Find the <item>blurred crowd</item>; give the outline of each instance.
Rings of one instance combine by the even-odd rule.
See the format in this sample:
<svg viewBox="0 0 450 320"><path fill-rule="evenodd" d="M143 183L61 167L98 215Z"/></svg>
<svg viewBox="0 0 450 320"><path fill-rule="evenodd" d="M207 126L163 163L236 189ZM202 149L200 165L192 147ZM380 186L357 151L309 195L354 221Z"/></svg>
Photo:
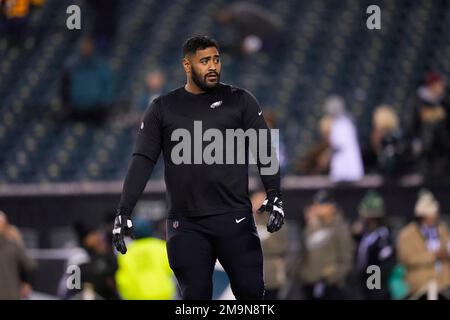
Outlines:
<svg viewBox="0 0 450 320"><path fill-rule="evenodd" d="M313 300L356 299L377 300L400 299L450 299L450 236L447 226L440 218L440 206L432 192L423 188L418 193L411 222L394 232L388 221L388 213L382 196L375 190L368 190L358 205L358 218L350 222L333 193L333 189L322 189L317 192L303 211L301 221L290 220L279 232L269 233L266 228L267 217L256 212L258 205L265 197L265 192L254 192L251 198L254 209L254 216L261 242L264 256L264 273L266 289L266 299L302 299ZM112 219L100 226L78 221L73 226L78 238L78 247L72 250L61 273L57 296L61 299L179 299L176 281L168 263L165 241L165 219L154 220L140 217L135 217L135 238L127 240L128 251L126 255L118 255L111 245ZM0 214L0 299L28 299L33 290L33 274L38 264L29 257L19 231L9 223L5 214ZM79 268L80 279L76 279L72 273L63 272L74 266Z"/></svg>
<svg viewBox="0 0 450 320"><path fill-rule="evenodd" d="M81 278L79 288L74 288L69 285L71 280L71 274L64 274L59 282L58 297L62 299L72 299L83 300L87 299L112 300L122 299L129 300L168 300L177 298L175 280L168 262L165 243L165 225L162 220L156 221L144 218L135 218L134 223L134 239L129 239L127 255L119 255L112 247L112 238L113 218L102 226L90 225L85 222L77 221L74 226L78 239L79 248L76 254L72 254L66 262L65 270L70 266L79 266Z"/></svg>
<svg viewBox="0 0 450 320"><path fill-rule="evenodd" d="M324 115L319 122L319 140L295 165L294 171L300 174L329 174L332 181L340 183L359 181L363 175L376 173L384 176L387 182L392 181L399 176L410 173L421 173L427 183L448 182L450 161L450 98L445 77L437 72L431 71L425 75L423 83L411 96L405 116L398 115L393 106L383 104L375 107L373 111L371 129L370 133L366 140L359 141L358 130L362 130L349 111L343 98L335 95L328 97L324 103Z"/></svg>
<svg viewBox="0 0 450 320"><path fill-rule="evenodd" d="M358 218L354 221L348 221L331 190L318 190L310 204L304 208L300 231L299 244L294 251L290 250L288 230L289 226L279 233L269 234L265 231L263 218L255 216L261 228L260 234L265 260L265 281L269 298L283 299L332 300L351 299L379 300L400 299L439 299L446 300L450 298L450 236L446 224L440 219L439 203L429 190L421 189L416 200L412 221L394 232L387 219L388 215L382 196L376 190L368 190L358 205ZM252 196L256 203L263 195L257 193Z"/></svg>

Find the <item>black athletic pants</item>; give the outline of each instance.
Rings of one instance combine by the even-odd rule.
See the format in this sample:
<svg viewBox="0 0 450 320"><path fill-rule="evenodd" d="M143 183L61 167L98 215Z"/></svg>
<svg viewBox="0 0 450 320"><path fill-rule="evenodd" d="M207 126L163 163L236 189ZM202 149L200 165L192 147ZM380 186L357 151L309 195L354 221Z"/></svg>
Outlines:
<svg viewBox="0 0 450 320"><path fill-rule="evenodd" d="M183 300L208 300L212 299L213 286L212 279L215 264L217 258L228 275L233 293L238 300L256 300L263 299L264 293L263 266L263 259L261 246L252 212L240 212L194 218L178 217L167 218L167 248L169 263L177 279Z"/></svg>

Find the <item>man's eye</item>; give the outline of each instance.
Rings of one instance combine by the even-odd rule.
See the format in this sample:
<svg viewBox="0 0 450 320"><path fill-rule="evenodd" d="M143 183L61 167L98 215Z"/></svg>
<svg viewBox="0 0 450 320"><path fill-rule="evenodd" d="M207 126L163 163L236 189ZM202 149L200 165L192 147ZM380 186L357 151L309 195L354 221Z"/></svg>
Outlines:
<svg viewBox="0 0 450 320"><path fill-rule="evenodd" d="M200 62L204 65L208 64L207 63L207 62L208 61L204 60Z"/></svg>
<svg viewBox="0 0 450 320"><path fill-rule="evenodd" d="M215 63L219 63L220 59L219 58L215 58Z"/></svg>

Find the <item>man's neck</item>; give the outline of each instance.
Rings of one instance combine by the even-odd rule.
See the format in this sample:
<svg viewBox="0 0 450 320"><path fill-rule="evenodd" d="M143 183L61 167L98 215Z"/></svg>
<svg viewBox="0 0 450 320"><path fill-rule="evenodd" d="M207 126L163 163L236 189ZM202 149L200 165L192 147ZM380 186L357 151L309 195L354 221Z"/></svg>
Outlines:
<svg viewBox="0 0 450 320"><path fill-rule="evenodd" d="M184 87L186 91L192 94L200 94L206 92L203 90L199 87L193 82L189 80L188 80Z"/></svg>

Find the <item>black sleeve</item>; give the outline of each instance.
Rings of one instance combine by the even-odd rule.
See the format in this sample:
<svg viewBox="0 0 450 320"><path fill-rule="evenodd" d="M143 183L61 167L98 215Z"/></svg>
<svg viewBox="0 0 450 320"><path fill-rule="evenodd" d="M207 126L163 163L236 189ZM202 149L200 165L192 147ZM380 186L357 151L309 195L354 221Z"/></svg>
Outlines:
<svg viewBox="0 0 450 320"><path fill-rule="evenodd" d="M153 170L156 163L150 159L142 155L134 154L130 163L124 183L120 201L119 205L119 209L120 213L125 215L130 216L139 198L144 190L148 180Z"/></svg>
<svg viewBox="0 0 450 320"><path fill-rule="evenodd" d="M162 144L161 119L159 111L159 99L155 99L146 111L137 136L137 140L134 147L133 156L127 172L119 205L119 213L130 216L135 205L141 195L152 172L155 166L160 153Z"/></svg>
<svg viewBox="0 0 450 320"><path fill-rule="evenodd" d="M133 152L133 155L139 154L144 156L156 163L162 148L162 124L161 107L160 98L155 98L147 109L144 115L144 118L140 126Z"/></svg>
<svg viewBox="0 0 450 320"><path fill-rule="evenodd" d="M262 164L266 161L261 162L260 153L257 152L258 157L255 157L262 182L267 194L272 193L279 195L281 194L280 185L280 170L277 152L272 144L272 136L265 120L258 102L252 94L244 90L242 95L243 115L244 130L255 129L258 134L262 128L267 134L267 140L266 149L271 151L266 155L271 156L272 160L267 164ZM259 150L261 136L257 134L258 140L258 152ZM275 166L277 169L266 171L271 167ZM272 163L273 159L276 161Z"/></svg>

